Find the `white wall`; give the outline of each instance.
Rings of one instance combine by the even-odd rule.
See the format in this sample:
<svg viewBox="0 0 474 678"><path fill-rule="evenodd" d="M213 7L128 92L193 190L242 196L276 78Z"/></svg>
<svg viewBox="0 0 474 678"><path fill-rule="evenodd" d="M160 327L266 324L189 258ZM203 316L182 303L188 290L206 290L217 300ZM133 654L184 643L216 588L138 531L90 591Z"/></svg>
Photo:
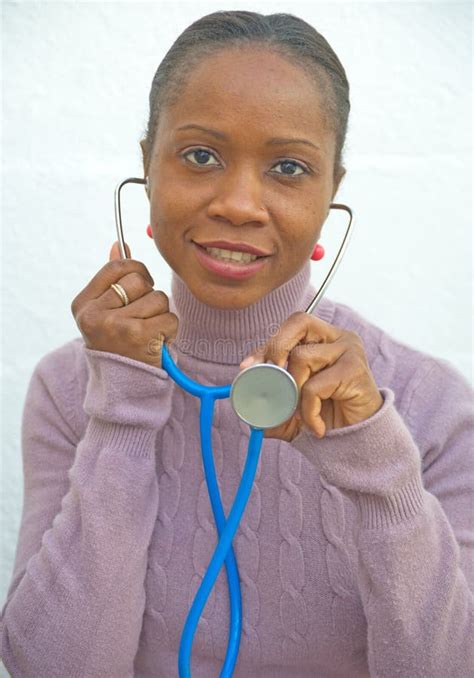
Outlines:
<svg viewBox="0 0 474 678"><path fill-rule="evenodd" d="M42 355L79 334L69 308L72 299L105 262L114 239L113 192L117 182L129 176L143 176L138 141L146 124L148 92L156 67L178 34L196 18L218 9L248 9L265 13L290 12L310 22L328 39L346 68L352 91L352 109L346 155L347 175L336 199L354 207L357 231L328 296L351 306L396 337L417 348L451 361L468 379L472 379L470 359L471 265L471 12L470 3L300 2L190 2L3 3L3 275L2 284L3 370L2 531L3 555L0 576L0 604L10 578L22 502L20 422L25 391L33 368ZM142 186L124 189L126 237L135 258L145 261L160 288L169 291L169 272L145 234L149 208ZM327 262L344 230L335 220L321 240L328 250ZM321 278L322 264L314 263L315 283Z"/></svg>

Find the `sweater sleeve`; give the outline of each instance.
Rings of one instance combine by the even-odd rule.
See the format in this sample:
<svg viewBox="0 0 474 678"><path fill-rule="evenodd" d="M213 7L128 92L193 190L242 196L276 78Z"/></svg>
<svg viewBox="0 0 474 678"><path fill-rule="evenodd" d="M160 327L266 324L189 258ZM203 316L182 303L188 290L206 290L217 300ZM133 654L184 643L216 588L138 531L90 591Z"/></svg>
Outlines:
<svg viewBox="0 0 474 678"><path fill-rule="evenodd" d="M158 490L155 466L155 448L157 434L169 417L171 406L171 381L165 371L118 355L84 348L89 374L83 408L89 417L83 437L77 441L72 424L74 408L74 374L67 374L71 367L57 351L47 355L37 365L31 378L23 410L22 443L24 474L24 503L13 576L2 614L2 660L12 676L37 678L111 676L132 676L134 659L138 645L145 599L144 586L148 549L158 509Z"/></svg>
<svg viewBox="0 0 474 678"><path fill-rule="evenodd" d="M384 401L379 411L367 420L354 425L329 431L324 438L318 439L306 428L291 442L317 469L326 480L355 501L360 518L357 533L358 562L353 565L368 626L368 661L371 675L378 678L400 676L440 678L464 678L474 672L473 631L473 557L474 535L473 512L473 446L474 434L472 390L462 376L445 361L435 361L412 378L405 419L409 428L395 407L393 390L380 388ZM415 440L421 441L422 450Z"/></svg>

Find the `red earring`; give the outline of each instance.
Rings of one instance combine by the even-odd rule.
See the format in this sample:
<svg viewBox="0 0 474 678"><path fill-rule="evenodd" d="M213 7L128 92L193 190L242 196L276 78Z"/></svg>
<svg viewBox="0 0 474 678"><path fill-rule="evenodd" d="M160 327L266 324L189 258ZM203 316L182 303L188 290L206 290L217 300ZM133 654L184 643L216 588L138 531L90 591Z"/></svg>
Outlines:
<svg viewBox="0 0 474 678"><path fill-rule="evenodd" d="M311 260L317 261L323 258L325 254L325 250L324 250L323 246L318 243L315 247L311 256Z"/></svg>
<svg viewBox="0 0 474 678"><path fill-rule="evenodd" d="M146 229L146 231L147 235L151 238L153 238L153 234L152 232L151 225L148 225Z"/></svg>

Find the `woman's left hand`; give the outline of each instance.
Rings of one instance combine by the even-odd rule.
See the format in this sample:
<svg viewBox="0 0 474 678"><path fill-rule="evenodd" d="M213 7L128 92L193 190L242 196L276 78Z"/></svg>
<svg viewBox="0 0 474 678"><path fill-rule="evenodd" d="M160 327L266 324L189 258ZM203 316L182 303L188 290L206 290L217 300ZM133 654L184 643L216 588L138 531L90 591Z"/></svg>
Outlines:
<svg viewBox="0 0 474 678"><path fill-rule="evenodd" d="M317 317L300 311L290 316L281 326L278 332L265 346L249 355L239 366L243 369L253 364L271 362L286 369L294 377L300 392L298 407L293 416L278 427L265 429L264 438L278 438L289 442L297 436L304 422L320 439L328 430L348 426L367 419L381 407L383 400L369 366L362 341L356 333L338 328Z"/></svg>

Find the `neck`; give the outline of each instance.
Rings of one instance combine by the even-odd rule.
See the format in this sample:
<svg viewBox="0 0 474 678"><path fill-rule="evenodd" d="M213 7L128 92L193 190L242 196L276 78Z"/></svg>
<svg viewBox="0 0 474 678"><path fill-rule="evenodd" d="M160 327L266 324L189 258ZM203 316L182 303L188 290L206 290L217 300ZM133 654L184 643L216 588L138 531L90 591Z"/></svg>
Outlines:
<svg viewBox="0 0 474 678"><path fill-rule="evenodd" d="M310 284L311 264L308 260L306 265L291 279L249 306L242 309L220 309L203 303L194 296L181 278L173 271L170 304L170 311L176 314L179 320L178 333L173 345L181 353L193 356L204 361L238 365L248 354L264 344L277 332L280 326L293 312L305 310L316 293L315 288ZM329 322L333 313L333 303L323 298L312 313Z"/></svg>

